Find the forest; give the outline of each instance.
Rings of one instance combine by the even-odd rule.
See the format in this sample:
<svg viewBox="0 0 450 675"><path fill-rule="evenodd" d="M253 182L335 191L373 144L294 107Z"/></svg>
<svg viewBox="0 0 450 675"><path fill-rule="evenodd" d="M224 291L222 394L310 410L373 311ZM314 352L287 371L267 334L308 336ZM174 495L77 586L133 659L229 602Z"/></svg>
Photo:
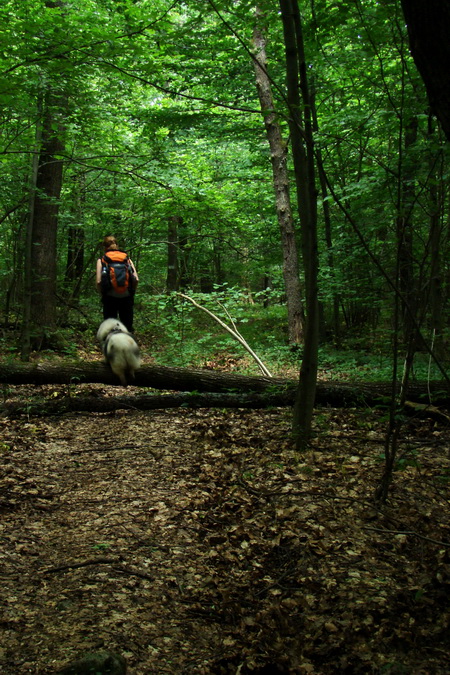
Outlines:
<svg viewBox="0 0 450 675"><path fill-rule="evenodd" d="M0 405L0 668L5 675L174 674L444 675L450 672L450 418L449 363L450 227L450 86L450 0L147 0L3 0L0 9L0 244L0 377L3 395ZM102 355L96 332L103 317L95 270L109 234L131 258L140 278L134 300L134 329L142 365L125 388Z"/></svg>

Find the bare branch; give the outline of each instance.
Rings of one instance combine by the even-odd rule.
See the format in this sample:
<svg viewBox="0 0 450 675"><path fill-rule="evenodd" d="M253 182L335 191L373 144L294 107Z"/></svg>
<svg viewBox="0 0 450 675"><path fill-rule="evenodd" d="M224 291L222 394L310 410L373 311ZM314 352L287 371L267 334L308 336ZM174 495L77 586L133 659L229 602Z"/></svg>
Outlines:
<svg viewBox="0 0 450 675"><path fill-rule="evenodd" d="M236 330L231 328L212 312L203 306L199 304L191 297L181 293L176 293L181 297L191 302L192 304L206 313L210 316L239 342L254 359L258 365L263 374L268 377L272 377L272 375L265 365L251 348L242 336Z"/></svg>

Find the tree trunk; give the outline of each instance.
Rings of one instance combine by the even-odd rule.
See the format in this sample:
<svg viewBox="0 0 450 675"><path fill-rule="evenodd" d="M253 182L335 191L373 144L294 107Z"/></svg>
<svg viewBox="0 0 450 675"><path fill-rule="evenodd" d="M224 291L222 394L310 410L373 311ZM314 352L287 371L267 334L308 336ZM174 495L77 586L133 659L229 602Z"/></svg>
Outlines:
<svg viewBox="0 0 450 675"><path fill-rule="evenodd" d="M225 283L225 276L222 263L222 259L223 239L220 231L218 237L213 240L213 264L215 279L215 283L220 286Z"/></svg>
<svg viewBox="0 0 450 675"><path fill-rule="evenodd" d="M259 409L291 406L293 396L285 392L276 394L246 393L239 394L211 393L188 393L123 396L106 397L80 396L73 397L69 395L60 399L40 399L27 402L25 406L23 402L12 402L0 403L0 411L10 416L23 415L40 415L61 414L75 411L79 412L100 413L113 412L119 410L151 410L181 408L234 408Z"/></svg>
<svg viewBox="0 0 450 675"><path fill-rule="evenodd" d="M292 406L294 393L285 391L278 393L243 393L239 394L215 393L185 393L104 397L84 396L72 397L68 394L64 398L52 399L40 398L32 401L6 402L0 405L0 411L10 416L33 415L53 415L71 412L108 413L120 410L151 410L181 408L186 409L209 408L246 409L262 409ZM404 414L418 418L429 418L448 426L450 418L445 412L435 406L429 406L410 401L405 403ZM323 405L338 407L354 406L355 403L338 396L334 402L328 402ZM336 392L330 392L331 401ZM450 402L448 398L447 407Z"/></svg>
<svg viewBox="0 0 450 675"><path fill-rule="evenodd" d="M444 318L443 314L444 302L442 287L442 270L443 228L442 223L445 198L443 192L442 162L440 162L439 169L433 170L433 164L430 168L433 179L430 185L430 195L431 203L429 240L430 262L430 283L429 292L425 300L426 305L430 307L431 313L431 327L433 331L434 350L438 358L444 359L445 355L444 332Z"/></svg>
<svg viewBox="0 0 450 675"><path fill-rule="evenodd" d="M408 30L410 47L413 58L425 84L432 113L439 119L447 139L450 140L450 44L448 33L450 22L450 0L401 0L403 10Z"/></svg>
<svg viewBox="0 0 450 675"><path fill-rule="evenodd" d="M179 281L178 285L180 290L187 290L191 285L192 281L190 271L190 263L191 245L189 244L188 229L184 222L182 217L179 217L178 222L178 231L179 235L178 239L179 253Z"/></svg>
<svg viewBox="0 0 450 675"><path fill-rule="evenodd" d="M301 20L297 0L280 0L280 4L284 34L289 112L289 119L296 185L298 209L300 218L303 262L305 274L306 302L306 324L303 355L300 373L300 380L293 415L293 428L298 451L304 450L308 444L311 428L317 378L319 325L318 288L317 198L315 184L312 122L311 117L311 107L304 50ZM302 129L302 119L299 111L303 111L304 126Z"/></svg>
<svg viewBox="0 0 450 675"><path fill-rule="evenodd" d="M321 191L322 203L325 231L325 239L327 251L327 262L331 277L331 281L333 285L332 298L333 334L335 347L340 347L341 343L340 314L339 309L340 303L340 299L337 292L336 271L334 261L330 204L328 197L327 180L322 155L321 148L317 146L316 151L318 174ZM311 110L313 118L313 123L314 131L318 131L318 124L315 97L311 95Z"/></svg>
<svg viewBox="0 0 450 675"><path fill-rule="evenodd" d="M179 286L178 281L178 229L179 217L175 216L170 216L168 222L168 239L167 262L166 290L168 293L177 291Z"/></svg>
<svg viewBox="0 0 450 675"><path fill-rule="evenodd" d="M398 212L396 225L398 266L398 278L399 290L403 299L401 312L404 344L408 345L415 331L414 324L417 318L417 312L420 302L414 271L413 234L413 219L412 215L415 198L415 171L413 163L408 155L411 148L417 140L417 131L418 125L417 118L413 117L405 128L404 141L404 152L400 152L400 162L399 171L400 179Z"/></svg>
<svg viewBox="0 0 450 675"><path fill-rule="evenodd" d="M46 331L52 331L56 325L56 282L57 260L57 232L59 201L61 191L63 162L58 156L63 152L62 127L59 118L60 100L56 100L52 95L48 95L45 103L41 146L34 201L31 240L31 301L30 316L36 344L41 345Z"/></svg>
<svg viewBox="0 0 450 675"><path fill-rule="evenodd" d="M261 376L247 376L230 373L218 373L208 369L201 370L187 369L155 365L141 367L136 373L135 385L167 390L182 391L193 391L228 392L233 390L246 392L250 391L263 392L272 387L295 387L297 383L281 378L276 378ZM38 384L59 384L100 383L112 385L119 385L119 381L108 366L102 362L72 362L64 361L56 365L45 362L31 364L5 363L0 363L0 383L19 384L33 383Z"/></svg>
<svg viewBox="0 0 450 675"><path fill-rule="evenodd" d="M68 237L66 275L66 282L67 288L72 298L78 298L80 293L81 283L84 271L84 252L85 236L83 227L69 227L68 232Z"/></svg>
<svg viewBox="0 0 450 675"><path fill-rule="evenodd" d="M42 100L38 97L37 104L37 109L38 117L35 130L35 145L32 160L29 193L29 209L26 229L24 251L24 275L23 306L22 325L20 341L21 345L21 359L28 362L31 349L31 316L32 294L32 242L34 215L35 200L39 163L39 155L42 137Z"/></svg>
<svg viewBox="0 0 450 675"><path fill-rule="evenodd" d="M305 318L302 304L296 236L290 200L289 176L287 166L287 146L283 139L279 122L274 107L270 80L267 73L266 42L263 30L260 26L255 26L253 34L253 41L256 52L254 62L257 89L268 141L270 145L273 180L277 217L280 231L283 257L283 273L287 302L289 343L294 344L300 344L303 339L304 324ZM257 11L257 18L261 19L261 12Z"/></svg>
<svg viewBox="0 0 450 675"><path fill-rule="evenodd" d="M83 225L84 221L85 203L86 192L85 185L85 173L80 173L73 179L72 200L72 208L74 219L76 224L68 227L67 234L67 260L65 274L65 289L66 293L70 298L75 299L79 298L83 276L85 271L84 266L85 244L85 233Z"/></svg>

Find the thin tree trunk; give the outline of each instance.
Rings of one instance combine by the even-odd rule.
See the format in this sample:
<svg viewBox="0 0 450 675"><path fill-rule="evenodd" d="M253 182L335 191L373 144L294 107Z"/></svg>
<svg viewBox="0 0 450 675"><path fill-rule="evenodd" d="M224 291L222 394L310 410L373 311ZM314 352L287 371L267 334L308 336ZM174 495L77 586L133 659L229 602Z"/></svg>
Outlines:
<svg viewBox="0 0 450 675"><path fill-rule="evenodd" d="M223 268L222 263L222 247L221 249L222 239L219 234L219 239L214 239L213 244L213 264L215 279L215 284L222 285L225 281L225 277Z"/></svg>
<svg viewBox="0 0 450 675"><path fill-rule="evenodd" d="M280 231L283 255L283 273L287 302L289 343L299 345L302 341L305 321L300 281L296 237L290 199L290 184L287 166L287 145L283 139L279 122L275 109L271 89L271 84L267 72L266 41L263 28L259 25L254 27L253 42L255 49L255 55L254 64L257 89L267 137L270 148L277 217ZM259 24L261 23L262 14L257 8L256 13Z"/></svg>
<svg viewBox="0 0 450 675"><path fill-rule="evenodd" d="M300 380L294 408L293 427L297 447L300 451L306 448L310 437L317 379L319 324L318 289L317 199L314 174L314 160L311 112L301 21L297 0L279 0L283 24L286 60L287 83L291 138L301 230L303 262L305 274L306 300L306 325L303 356L300 372ZM302 125L301 110L303 111L304 127Z"/></svg>
<svg viewBox="0 0 450 675"><path fill-rule="evenodd" d="M442 207L444 200L443 192L442 163L441 160L439 170L433 171L433 167L431 168L434 180L431 181L430 188L431 207L429 240L430 260L430 287L427 305L429 304L431 311L431 325L433 332L434 351L441 359L444 355L444 346L443 337L444 329L443 306L442 278Z"/></svg>
<svg viewBox="0 0 450 675"><path fill-rule="evenodd" d="M35 199L39 164L39 157L42 135L42 101L38 97L37 106L37 117L35 133L35 144L33 152L29 191L29 207L28 218L26 228L24 252L24 282L22 326L20 342L21 342L21 358L24 362L29 360L31 349L31 316L32 294L32 240L34 216Z"/></svg>
<svg viewBox="0 0 450 675"><path fill-rule="evenodd" d="M316 147L316 153L318 173L322 199L325 230L325 239L327 250L327 261L331 276L331 280L334 287L332 293L333 327L334 343L338 348L341 343L340 316L339 308L340 304L340 299L336 289L336 279L334 259L330 207L328 198L328 193L326 177L323 161L322 154L320 147ZM311 99L311 109L313 120L313 127L316 132L318 128L317 113L315 103L315 98L312 94Z"/></svg>
<svg viewBox="0 0 450 675"><path fill-rule="evenodd" d="M412 323L417 314L417 310L420 304L414 271L413 258L413 221L412 214L415 197L415 187L414 183L415 177L414 167L411 160L408 156L408 152L417 139L417 118L413 117L406 128L404 136L404 151L400 155L400 192L397 222L397 233L399 285L399 290L405 301L402 305L402 323L405 345L409 345L411 334L414 329Z"/></svg>
<svg viewBox="0 0 450 675"><path fill-rule="evenodd" d="M67 289L72 298L78 298L80 291L82 278L84 271L84 248L85 242L84 229L81 227L69 227L67 235L68 239L67 250L66 281Z"/></svg>
<svg viewBox="0 0 450 675"><path fill-rule="evenodd" d="M168 222L168 241L167 262L167 266L166 289L168 293L178 291L178 229L179 217L175 216L170 216Z"/></svg>
<svg viewBox="0 0 450 675"><path fill-rule="evenodd" d="M187 226L185 225L182 217L179 217L178 222L179 227L178 229L179 235L178 239L179 253L179 281L178 285L179 289L185 290L189 288L191 284L190 261L191 247L189 243L188 232Z"/></svg>
<svg viewBox="0 0 450 675"><path fill-rule="evenodd" d="M76 224L78 225L69 226L67 233L67 259L65 275L65 282L66 292L73 300L79 297L84 272L85 234L83 224L84 220L85 192L85 174L82 173L75 177L72 201L72 208Z"/></svg>
<svg viewBox="0 0 450 675"><path fill-rule="evenodd" d="M412 214L415 194L413 165L408 159L408 150L417 138L417 118L412 118L406 127L403 139L403 118L401 118L399 141L399 153L398 174L399 178L396 228L397 240L397 252L395 276L397 284L394 311L394 328L392 389L389 413L389 419L384 446L384 464L383 473L374 495L376 501L384 503L387 498L391 483L399 449L404 410L419 332L417 320L417 294L414 290L415 282L413 260L413 241ZM403 339L406 349L400 392L397 397L398 354L399 348L399 327L403 328Z"/></svg>

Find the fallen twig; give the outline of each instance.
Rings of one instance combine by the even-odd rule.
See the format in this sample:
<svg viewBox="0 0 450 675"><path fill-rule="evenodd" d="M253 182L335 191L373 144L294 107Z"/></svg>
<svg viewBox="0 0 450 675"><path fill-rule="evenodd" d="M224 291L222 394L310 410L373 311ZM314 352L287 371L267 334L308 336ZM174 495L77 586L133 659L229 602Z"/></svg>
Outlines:
<svg viewBox="0 0 450 675"><path fill-rule="evenodd" d="M44 574L56 573L62 571L70 569L75 569L84 567L92 565L109 564L114 564L120 562L120 560L116 558L95 558L84 561L76 563L72 563L51 568L43 571Z"/></svg>
<svg viewBox="0 0 450 675"><path fill-rule="evenodd" d="M414 531L406 530L389 530L381 528L365 527L364 530L372 531L382 533L384 534L399 535L413 536L425 541L441 546L446 547L450 547L450 543L442 542L442 541L427 537L418 533Z"/></svg>
<svg viewBox="0 0 450 675"><path fill-rule="evenodd" d="M136 576L136 577L152 581L154 581L155 578L147 573L136 570L131 569L123 565L121 565L112 569L123 574L127 574L131 576Z"/></svg>

